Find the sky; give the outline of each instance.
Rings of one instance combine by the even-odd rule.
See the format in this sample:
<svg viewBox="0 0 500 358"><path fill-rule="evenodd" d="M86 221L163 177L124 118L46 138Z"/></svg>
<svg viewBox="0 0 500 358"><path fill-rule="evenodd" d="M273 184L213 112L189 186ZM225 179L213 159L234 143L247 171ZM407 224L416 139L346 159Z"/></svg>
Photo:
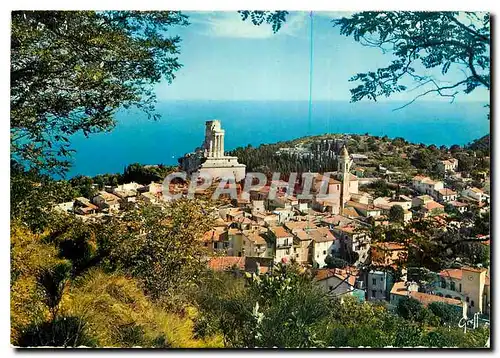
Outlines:
<svg viewBox="0 0 500 358"><path fill-rule="evenodd" d="M394 57L390 54L383 54L380 49L366 47L354 41L352 37L341 36L338 29L332 26L331 19L350 15L340 12L313 12L312 38L310 33L311 19L308 12L291 12L288 16L285 24L278 33L274 34L270 25L255 26L248 20L244 22L236 11L222 12L184 12L189 16L190 26L173 28L171 34L177 34L182 38L179 59L183 66L177 73L172 85L164 82L158 85L156 90L159 101L178 100L268 100L293 101L309 99L310 60L311 38L313 59L312 68L312 89L311 96L313 101L330 100L348 101L350 97L349 89L357 85L348 81L355 73L364 72L387 66ZM479 89L468 95L459 95L456 100L489 101L489 91ZM390 100L409 101L421 92L417 90L391 96ZM462 72L449 70L446 80L462 79ZM431 95L424 100L450 100Z"/></svg>

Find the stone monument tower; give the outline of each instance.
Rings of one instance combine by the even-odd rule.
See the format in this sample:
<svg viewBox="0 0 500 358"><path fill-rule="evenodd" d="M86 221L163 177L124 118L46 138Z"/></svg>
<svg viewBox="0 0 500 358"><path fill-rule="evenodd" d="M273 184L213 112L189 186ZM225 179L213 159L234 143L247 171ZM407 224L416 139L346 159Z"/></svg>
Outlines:
<svg viewBox="0 0 500 358"><path fill-rule="evenodd" d="M189 173L198 172L208 174L215 180L225 178L233 178L237 183L245 178L246 168L245 164L240 164L237 157L224 155L224 143L225 131L222 129L220 120L211 120L205 122L205 138L201 147L196 149L195 153L190 153L179 159L181 168Z"/></svg>
<svg viewBox="0 0 500 358"><path fill-rule="evenodd" d="M221 128L221 124L219 120L206 121L205 140L203 145L204 149L204 155L206 158L223 157L224 155L224 137L225 131Z"/></svg>

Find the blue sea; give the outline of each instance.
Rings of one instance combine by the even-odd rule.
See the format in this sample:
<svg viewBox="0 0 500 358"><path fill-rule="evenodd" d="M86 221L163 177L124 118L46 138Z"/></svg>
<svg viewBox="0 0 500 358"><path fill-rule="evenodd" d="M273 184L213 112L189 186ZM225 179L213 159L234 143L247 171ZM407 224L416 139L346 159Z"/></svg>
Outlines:
<svg viewBox="0 0 500 358"><path fill-rule="evenodd" d="M405 103L393 102L363 102L353 103L333 101L314 102L312 108L312 119L308 120L308 101L289 102L283 101L270 102L250 101L177 101L159 103L156 110L162 115L160 120L154 121L138 110L124 110L116 113L117 125L112 132L94 134L87 138L79 134L72 138L73 148L77 151L73 156L73 165L67 177L71 177L79 174L93 176L98 174L120 172L130 163L163 164L176 165L178 157L195 149L204 140L204 124L206 120L220 119L225 130L225 149L229 150L249 144L253 146L298 138L303 136L330 133L370 134L379 136L402 137L411 142L441 145L466 144L489 133L491 124L487 119L488 108L484 108L484 103L474 102L417 102L399 110L393 110Z"/></svg>

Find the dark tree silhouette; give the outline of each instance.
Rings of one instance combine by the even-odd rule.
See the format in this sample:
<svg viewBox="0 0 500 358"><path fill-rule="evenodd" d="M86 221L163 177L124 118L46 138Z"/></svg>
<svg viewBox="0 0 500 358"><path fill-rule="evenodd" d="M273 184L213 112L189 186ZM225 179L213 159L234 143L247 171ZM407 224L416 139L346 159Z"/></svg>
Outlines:
<svg viewBox="0 0 500 358"><path fill-rule="evenodd" d="M410 80L417 85L413 88L422 90L410 103L423 96L433 93L453 100L460 91L467 95L479 87L490 89L490 13L458 12L425 12L391 11L389 12L359 12L347 17L332 20L332 25L339 28L342 35L351 36L362 45L381 49L385 53L392 53L396 58L387 66L369 72L356 74L350 80L362 83L351 90L351 98L353 102L366 98L376 101L379 96L389 96L395 93L408 90L406 82ZM254 24L259 25L265 22L272 25L274 33L279 30L288 13L283 11L242 11L242 20L251 19ZM446 75L451 69L462 72L463 77L455 82L445 82L435 76L422 73L424 69L440 69L444 80L449 79Z"/></svg>

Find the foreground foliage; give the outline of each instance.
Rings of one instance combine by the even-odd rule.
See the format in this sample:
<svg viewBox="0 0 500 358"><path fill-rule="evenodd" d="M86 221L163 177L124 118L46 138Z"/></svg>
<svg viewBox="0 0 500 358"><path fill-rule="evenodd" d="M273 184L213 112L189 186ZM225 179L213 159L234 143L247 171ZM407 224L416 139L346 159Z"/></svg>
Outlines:
<svg viewBox="0 0 500 358"><path fill-rule="evenodd" d="M172 26L187 24L187 18L179 12L165 11L14 11L12 15L11 57L11 151L15 159L31 167L61 173L69 167L68 156L71 152L70 137L79 132L85 134L111 130L115 123L113 116L118 108L134 106L154 117L155 94L152 87L163 78L170 82L181 65L177 59L180 37L167 35Z"/></svg>
<svg viewBox="0 0 500 358"><path fill-rule="evenodd" d="M252 275L243 277L229 273L210 273L204 280L204 284L197 298L198 306L202 315L197 319L196 329L197 335L212 334L217 331L224 337L224 347L281 347L295 348L318 347L408 347L421 346L444 347L484 347L490 331L486 327L465 333L456 326L455 317L449 310L434 315L434 310L438 307L424 308L419 302L410 309L411 315L401 316L390 310L382 303L360 302L352 296L330 297L315 284L310 273L293 265L289 266L277 265L272 274L259 277Z"/></svg>

